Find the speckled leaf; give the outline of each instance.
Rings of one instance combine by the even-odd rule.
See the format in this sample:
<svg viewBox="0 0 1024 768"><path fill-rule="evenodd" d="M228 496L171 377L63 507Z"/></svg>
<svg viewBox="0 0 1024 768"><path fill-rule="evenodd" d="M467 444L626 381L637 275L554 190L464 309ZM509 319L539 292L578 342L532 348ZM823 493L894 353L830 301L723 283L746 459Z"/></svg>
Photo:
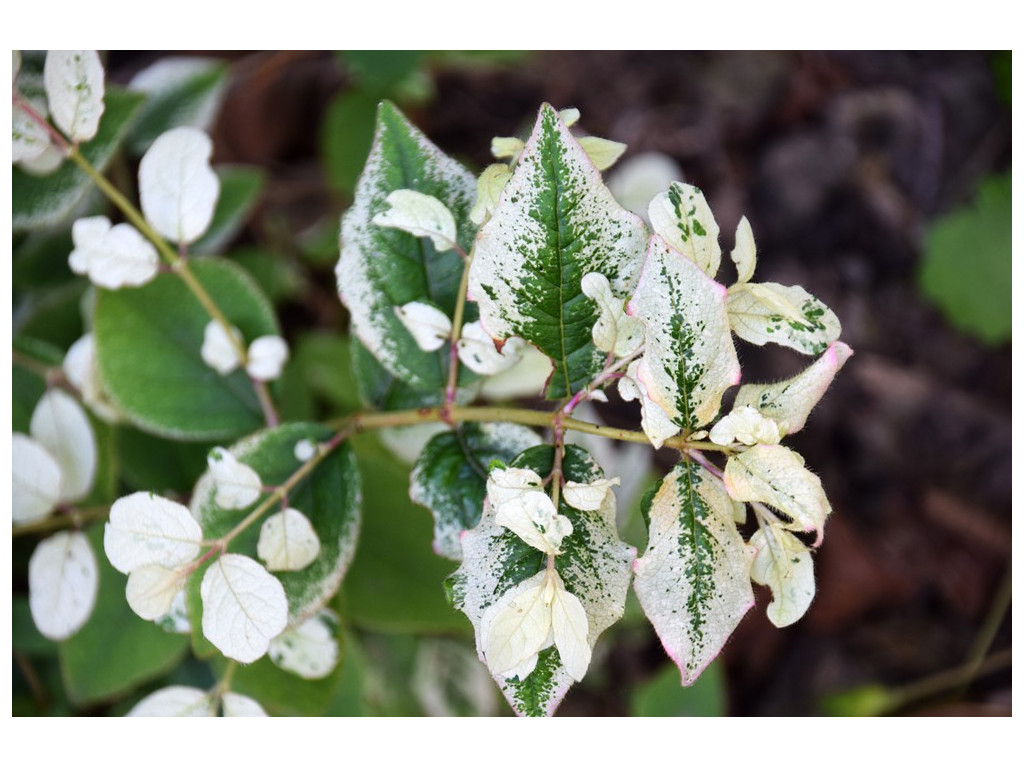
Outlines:
<svg viewBox="0 0 1024 768"><path fill-rule="evenodd" d="M434 549L438 554L457 561L462 559L461 533L479 522L486 490L488 468L492 460L509 462L526 449L540 444L540 437L533 431L524 426L503 423L489 424L466 423L449 432L438 435L431 439L416 463L410 479L410 496L413 501L429 509L435 518Z"/></svg>
<svg viewBox="0 0 1024 768"><path fill-rule="evenodd" d="M754 603L749 574L753 552L744 543L735 526L732 503L722 487L706 469L687 461L677 465L663 481L650 503L650 530L647 550L634 566L636 576L634 589L646 614L652 623L668 654L679 667L684 685L690 685L717 655L743 616Z"/></svg>
<svg viewBox="0 0 1024 768"><path fill-rule="evenodd" d="M259 428L263 421L261 409L249 378L241 369L223 377L201 358L205 329L211 318L185 284L174 274L163 274L141 288L97 292L94 326L97 364L111 399L133 424L148 432L179 440L211 440L235 438ZM249 276L236 265L223 260L201 259L191 261L191 269L232 323L240 329L246 341L279 332L273 308Z"/></svg>
<svg viewBox="0 0 1024 768"><path fill-rule="evenodd" d="M694 262L673 250L658 236L652 236L646 261L636 290L627 307L628 314L639 318L644 324L645 352L637 367L637 377L644 385L647 395L683 430L689 431L709 423L718 412L724 392L739 381L740 368L731 336L725 303L726 289L714 281Z"/></svg>
<svg viewBox="0 0 1024 768"><path fill-rule="evenodd" d="M393 105L386 101L379 107L374 144L357 187L354 203L342 219L341 254L336 271L340 297L350 311L354 333L394 377L418 389L441 389L446 381L448 366L448 347L431 352L422 351L392 310L413 301L430 302L451 317L453 312L463 267L462 257L453 249L438 250L429 239L373 223L373 219L390 208L386 198L396 190L411 189L439 200L454 216L460 246L468 252L477 228L468 218L475 198L476 182L471 174L426 139Z"/></svg>
<svg viewBox="0 0 1024 768"><path fill-rule="evenodd" d="M734 408L746 405L756 408L760 413L776 421L787 435L802 430L811 411L824 394L834 377L853 353L849 346L841 342L834 342L819 359L795 377L772 384L751 384L740 386L736 397Z"/></svg>
<svg viewBox="0 0 1024 768"><path fill-rule="evenodd" d="M554 360L554 371L547 386L547 398L557 399L581 390L601 370L606 356L596 348L590 334L600 314L596 305L583 294L580 280L591 271L607 276L613 293L620 298L627 296L635 285L646 240L646 228L640 218L620 207L602 181L599 172L551 106L544 104L525 149L489 221L481 229L470 271L469 298L479 303L482 325L496 340L520 335Z"/></svg>
<svg viewBox="0 0 1024 768"><path fill-rule="evenodd" d="M623 611L635 549L621 542L616 531L614 496L610 493L598 512L580 512L561 501L558 512L571 520L573 531L561 541L562 553L555 558L555 566L567 589L582 602L588 621L588 641L592 649L600 634L620 618ZM495 511L485 502L480 524L462 536L463 563L446 584L452 604L467 615L474 626L480 658L484 660L480 623L485 610L512 589L545 568L545 555L524 542L518 535L494 523ZM540 716L552 714L573 681L561 662L556 646L540 651L535 669L524 679L495 677L512 707L521 715ZM589 484L603 477L600 468L587 452L575 445L567 445L563 466L566 479ZM554 448L544 445L531 448L518 456L509 466L533 470L542 477L550 475Z"/></svg>
<svg viewBox="0 0 1024 768"><path fill-rule="evenodd" d="M51 226L61 221L92 187L92 181L72 162L65 162L56 172L45 176L33 176L17 168L12 168L12 224L15 231ZM111 86L106 92L104 112L96 136L80 146L81 153L92 165L102 172L116 152L145 99L143 95L129 93Z"/></svg>
<svg viewBox="0 0 1024 768"><path fill-rule="evenodd" d="M320 541L320 552L314 561L300 571L274 573L284 587L288 600L289 624L293 625L317 613L336 592L354 553L360 519L360 481L352 451L347 444L336 449L288 494L288 504L308 518ZM295 456L295 447L302 439L320 443L333 436L330 430L314 424L292 423L254 435L229 448L232 454L257 472L265 484L280 485L299 468L301 463ZM207 472L200 478L193 493L191 509L208 540L222 536L243 519L257 502L244 509L233 510L221 509L215 503L216 491L211 474ZM255 558L261 525L252 525L232 543L231 551ZM190 581L190 589L195 589L196 573Z"/></svg>
<svg viewBox="0 0 1024 768"><path fill-rule="evenodd" d="M721 249L718 242L719 228L701 190L694 186L680 182L673 182L667 191L656 195L650 204L648 212L652 228L669 246L695 263L712 278L716 277L721 261Z"/></svg>
<svg viewBox="0 0 1024 768"><path fill-rule="evenodd" d="M794 349L805 354L822 354L841 334L841 323L830 309L800 286L785 286L775 283L748 283L737 283L729 289L727 301L730 325L738 337L759 346L772 342Z"/></svg>
<svg viewBox="0 0 1024 768"><path fill-rule="evenodd" d="M730 457L725 467L724 480L727 491L734 500L744 502L756 501L767 504L788 516L792 522L784 526L796 531L817 532L816 545L820 543L826 518L831 510L819 478L804 466L803 458L789 448L779 445L757 445L746 451Z"/></svg>
<svg viewBox="0 0 1024 768"><path fill-rule="evenodd" d="M57 127L73 142L87 141L95 137L104 109L104 71L98 52L93 50L52 50L47 53L44 69L44 81L51 118Z"/></svg>

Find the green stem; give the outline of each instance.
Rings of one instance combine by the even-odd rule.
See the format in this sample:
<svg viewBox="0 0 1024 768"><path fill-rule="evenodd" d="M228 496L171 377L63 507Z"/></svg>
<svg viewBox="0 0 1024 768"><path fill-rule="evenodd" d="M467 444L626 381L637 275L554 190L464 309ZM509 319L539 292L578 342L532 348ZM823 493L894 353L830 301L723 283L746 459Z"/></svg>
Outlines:
<svg viewBox="0 0 1024 768"><path fill-rule="evenodd" d="M12 527L12 538L41 533L48 533L53 531L71 527L80 527L89 522L105 519L109 513L109 506L81 509L72 509L64 513L51 516L34 522Z"/></svg>
<svg viewBox="0 0 1024 768"><path fill-rule="evenodd" d="M464 254L464 263L453 314L450 344L449 374L445 394L445 405L450 407L454 404L458 381L459 358L458 353L458 343L460 339L468 290L469 273L475 247L468 254Z"/></svg>

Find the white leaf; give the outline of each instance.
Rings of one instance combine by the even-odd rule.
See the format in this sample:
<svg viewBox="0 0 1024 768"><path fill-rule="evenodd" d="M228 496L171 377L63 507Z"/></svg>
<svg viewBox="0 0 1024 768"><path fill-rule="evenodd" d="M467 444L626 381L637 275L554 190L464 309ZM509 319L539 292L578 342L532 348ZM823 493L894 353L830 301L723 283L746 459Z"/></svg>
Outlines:
<svg viewBox="0 0 1024 768"><path fill-rule="evenodd" d="M46 129L15 103L12 108L12 162L19 163L36 159L50 146L49 136Z"/></svg>
<svg viewBox="0 0 1024 768"><path fill-rule="evenodd" d="M567 108L559 111L559 116L568 128L574 125L580 120L581 114L579 109L575 108Z"/></svg>
<svg viewBox="0 0 1024 768"><path fill-rule="evenodd" d="M61 470L60 501L75 502L84 497L90 491L95 476L97 461L97 449L95 437L87 415L78 402L60 389L51 389L44 394L34 410L30 424L30 435L41 444L57 462Z"/></svg>
<svg viewBox="0 0 1024 768"><path fill-rule="evenodd" d="M800 286L785 286L775 283L739 283L729 288L727 301L730 325L737 336L759 347L770 341L806 354L820 354L841 335L841 325L834 313L820 301Z"/></svg>
<svg viewBox="0 0 1024 768"><path fill-rule="evenodd" d="M146 620L154 621L166 616L171 612L175 601L179 595L183 595L187 574L182 571L158 565L144 565L130 572L125 591L128 604L137 615Z"/></svg>
<svg viewBox="0 0 1024 768"><path fill-rule="evenodd" d="M494 339L489 336L478 321L464 324L457 346L459 358L470 370L483 375L494 375L508 370L518 363L527 345L523 339L516 337L507 338L500 351L496 348Z"/></svg>
<svg viewBox="0 0 1024 768"><path fill-rule="evenodd" d="M545 598L545 592L551 592L546 570L523 581L505 594L485 611L481 619L482 648L484 657L492 674L523 679L531 672L536 663L538 652L548 645L552 619L550 600Z"/></svg>
<svg viewBox="0 0 1024 768"><path fill-rule="evenodd" d="M101 247L104 236L111 228L111 224L108 218L104 216L93 216L76 219L72 226L72 237L74 248L69 256L69 266L74 273L84 275L88 273L89 264L95 251Z"/></svg>
<svg viewBox="0 0 1024 768"><path fill-rule="evenodd" d="M649 223L648 212L651 200L682 175L682 171L674 160L666 155L656 152L648 152L634 155L620 163L608 177L607 184L616 199L621 205L635 214L640 215Z"/></svg>
<svg viewBox="0 0 1024 768"><path fill-rule="evenodd" d="M522 349L520 361L508 369L484 381L480 391L483 397L492 400L505 400L528 396L539 396L552 372L552 360L530 344L525 344Z"/></svg>
<svg viewBox="0 0 1024 768"><path fill-rule="evenodd" d="M586 484L568 481L564 484L563 495L566 503L577 509L585 511L596 511L600 509L612 487L619 486L621 482L620 478L616 477L611 479L602 478Z"/></svg>
<svg viewBox="0 0 1024 768"><path fill-rule="evenodd" d="M746 445L763 444L778 444L782 438L779 424L772 419L764 416L752 406L736 406L729 414L718 421L710 431L709 436L710 440L720 445L729 445L735 441Z"/></svg>
<svg viewBox="0 0 1024 768"><path fill-rule="evenodd" d="M215 717L214 701L208 692L190 686L170 686L156 691L141 700L125 715L131 717Z"/></svg>
<svg viewBox="0 0 1024 768"><path fill-rule="evenodd" d="M204 329L204 339L200 353L204 362L223 376L229 374L239 366L240 360L236 348L221 323L215 320L211 320ZM244 342L241 332L232 325L232 333L240 345Z"/></svg>
<svg viewBox="0 0 1024 768"><path fill-rule="evenodd" d="M552 626L554 642L558 650L561 662L573 679L580 682L585 675L590 663L592 651L588 641L589 625L585 609L578 598L566 590L564 583L555 571L551 571L555 587L551 602Z"/></svg>
<svg viewBox="0 0 1024 768"><path fill-rule="evenodd" d="M853 353L852 349L842 342L834 342L819 359L795 377L773 384L750 384L739 387L734 407L745 405L752 406L784 427L786 435L802 430L811 411L824 394L834 377Z"/></svg>
<svg viewBox="0 0 1024 768"><path fill-rule="evenodd" d="M412 465L420 455L427 444L434 436L450 429L447 424L440 422L430 422L401 427L385 428L378 430L378 436L383 444L391 453L405 464Z"/></svg>
<svg viewBox="0 0 1024 768"><path fill-rule="evenodd" d="M190 56L184 57L171 57L160 59L136 74L128 84L129 90L145 93L149 96L147 105L167 104L167 98L173 98L182 87L187 87L222 65L215 59ZM174 103L174 115L175 125L187 125L208 131L212 125L226 89L226 83L221 83L199 100L191 99L188 103Z"/></svg>
<svg viewBox="0 0 1024 768"><path fill-rule="evenodd" d="M742 283L749 282L753 275L756 267L756 247L751 226L744 215L738 224L735 239L735 246L731 254L732 259L736 266L738 275L737 282Z"/></svg>
<svg viewBox="0 0 1024 768"><path fill-rule="evenodd" d="M514 163L525 147L525 143L520 139L513 137L493 137L491 144L491 153L497 159L506 159Z"/></svg>
<svg viewBox="0 0 1024 768"><path fill-rule="evenodd" d="M674 250L685 255L712 278L717 274L721 260L721 249L718 242L719 228L701 190L694 186L680 182L673 182L667 191L655 196L649 207L649 218L653 230Z"/></svg>
<svg viewBox="0 0 1024 768"><path fill-rule="evenodd" d="M438 308L422 302L410 302L400 307L394 307L395 314L407 330L411 333L420 349L424 351L434 351L440 348L447 342L451 335L452 325L450 318Z"/></svg>
<svg viewBox="0 0 1024 768"><path fill-rule="evenodd" d="M188 563L199 554L203 534L199 525L186 507L168 499L146 492L137 492L116 500L110 510L110 515L104 531L104 549L112 565L121 573L129 573L145 565L158 565L170 568Z"/></svg>
<svg viewBox="0 0 1024 768"><path fill-rule="evenodd" d="M757 445L728 459L724 473L724 480L727 491L734 500L763 502L787 515L793 522L785 527L800 531L813 531L817 533L816 547L822 539L825 520L831 509L818 477L805 468L803 457L782 445Z"/></svg>
<svg viewBox="0 0 1024 768"><path fill-rule="evenodd" d="M257 547L257 554L270 571L298 571L312 563L320 553L320 542L315 530L307 517L294 508L287 508L268 517L261 526Z"/></svg>
<svg viewBox="0 0 1024 768"><path fill-rule="evenodd" d="M30 559L28 572L29 602L32 617L40 633L51 640L60 641L72 636L86 623L94 607L99 585L99 571L95 557L85 533L62 531L44 540L37 546Z"/></svg>
<svg viewBox="0 0 1024 768"><path fill-rule="evenodd" d="M62 363L62 369L69 382L79 391L85 404L99 417L107 423L116 423L122 420L123 416L119 409L110 400L103 386L96 361L94 337L90 332L74 342L68 350Z"/></svg>
<svg viewBox="0 0 1024 768"><path fill-rule="evenodd" d="M54 122L73 142L88 141L96 135L104 108L104 71L97 51L48 51L45 62L43 78L51 116Z"/></svg>
<svg viewBox="0 0 1024 768"><path fill-rule="evenodd" d="M496 506L495 524L511 530L531 546L550 555L556 555L561 553L560 547L564 538L572 533L573 527L568 518L558 513L550 497L542 491L531 491L516 496Z"/></svg>
<svg viewBox="0 0 1024 768"><path fill-rule="evenodd" d="M251 467L238 461L230 451L220 447L215 447L208 453L208 464L216 489L215 504L222 509L242 509L254 503L263 492L263 484L261 478Z"/></svg>
<svg viewBox="0 0 1024 768"><path fill-rule="evenodd" d="M618 389L620 397L627 402L638 400L641 406L641 426L655 449L660 449L665 441L679 433L681 428L663 409L648 396L645 384L637 378L637 372L639 365L639 360L635 360L628 366L626 375L619 380Z"/></svg>
<svg viewBox="0 0 1024 768"><path fill-rule="evenodd" d="M156 249L130 224L122 223L109 228L99 237L90 239L85 247L77 247L68 258L73 270L80 273L83 267L91 282L98 286L113 290L125 287L135 287L147 283L157 275L160 261ZM101 220L105 217L93 217Z"/></svg>
<svg viewBox="0 0 1024 768"><path fill-rule="evenodd" d="M626 144L592 136L578 138L579 143L598 170L603 171L611 167L620 158L627 148Z"/></svg>
<svg viewBox="0 0 1024 768"><path fill-rule="evenodd" d="M293 629L288 630L272 640L268 652L269 657L275 665L304 679L310 680L321 679L328 676L337 665L339 658L339 646L335 635L338 627L338 618L331 610L323 610Z"/></svg>
<svg viewBox="0 0 1024 768"><path fill-rule="evenodd" d="M743 616L754 603L749 574L753 551L745 545L733 522L733 505L718 481L705 468L686 462L676 466L662 482L650 505L649 543L646 552L634 565L634 590L668 654L679 665L684 686L693 683L710 661L714 659Z"/></svg>
<svg viewBox="0 0 1024 768"><path fill-rule="evenodd" d="M751 569L751 577L756 583L771 587L773 598L767 609L768 619L776 626L781 628L792 624L804 615L815 595L813 562L807 547L788 531L772 526L766 530L762 528L755 532L749 543L758 550Z"/></svg>
<svg viewBox="0 0 1024 768"><path fill-rule="evenodd" d="M481 174L477 181L477 197L470 214L470 220L477 225L482 224L493 212L503 190L512 174L510 167L502 163L489 165Z"/></svg>
<svg viewBox="0 0 1024 768"><path fill-rule="evenodd" d="M212 564L204 575L200 589L203 608L202 627L204 636L226 656L242 663L250 663L262 657L267 651L271 640L283 631L287 624L288 608L287 600L281 583L254 560L238 554L223 554Z"/></svg>
<svg viewBox="0 0 1024 768"><path fill-rule="evenodd" d="M318 446L308 439L303 438L296 443L294 449L293 454L298 461L304 463L312 459L318 453Z"/></svg>
<svg viewBox="0 0 1024 768"><path fill-rule="evenodd" d="M437 198L411 189L400 189L390 193L384 202L391 207L373 217L373 223L380 226L398 229L418 237L429 237L438 251L450 250L456 243L457 232L454 217L450 210Z"/></svg>
<svg viewBox="0 0 1024 768"><path fill-rule="evenodd" d="M645 351L635 370L635 377L644 385L647 395L680 427L691 431L709 423L718 412L724 392L739 381L740 371L725 305L725 288L711 279L694 261L680 257L658 236L652 236L647 258L636 290L627 307L628 314L640 319L644 325Z"/></svg>
<svg viewBox="0 0 1024 768"><path fill-rule="evenodd" d="M597 303L600 315L592 331L592 337L595 345L600 351L613 353L618 358L628 357L637 351L643 342L643 327L639 320L626 314L624 300L613 296L607 277L600 273L592 272L585 275L581 281L582 293Z"/></svg>
<svg viewBox="0 0 1024 768"><path fill-rule="evenodd" d="M21 433L12 433L12 517L14 525L21 525L45 518L55 509L60 499L61 470L56 460L39 442Z"/></svg>
<svg viewBox="0 0 1024 768"><path fill-rule="evenodd" d="M256 338L248 347L246 370L251 378L261 381L272 381L280 377L283 367L289 356L289 350L286 342L280 336L270 335Z"/></svg>
<svg viewBox="0 0 1024 768"><path fill-rule="evenodd" d="M268 717L267 713L259 703L253 699L247 696L232 692L225 692L222 696L222 700L223 715L226 717Z"/></svg>
<svg viewBox="0 0 1024 768"><path fill-rule="evenodd" d="M526 493L540 490L544 487L542 480L536 472L530 469L496 467L489 472L486 487L487 497L491 504L496 508L509 501L517 498Z"/></svg>
<svg viewBox="0 0 1024 768"><path fill-rule="evenodd" d="M177 243L191 243L200 237L208 228L212 220L220 190L220 180L209 164L214 147L208 135L197 128L179 127L166 132L156 139L141 161L139 167L139 192L142 208L146 218L161 235Z"/></svg>
<svg viewBox="0 0 1024 768"><path fill-rule="evenodd" d="M51 174L60 167L65 158L65 153L56 145L51 143L46 145L41 153L33 157L21 160L18 165L25 173L38 177L44 177Z"/></svg>

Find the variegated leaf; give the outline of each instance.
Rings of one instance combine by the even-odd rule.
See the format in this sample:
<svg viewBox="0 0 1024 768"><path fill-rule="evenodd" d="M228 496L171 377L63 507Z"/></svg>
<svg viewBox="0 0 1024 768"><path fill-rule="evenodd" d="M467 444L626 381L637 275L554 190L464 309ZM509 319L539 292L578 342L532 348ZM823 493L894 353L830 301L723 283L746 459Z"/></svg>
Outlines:
<svg viewBox="0 0 1024 768"><path fill-rule="evenodd" d="M468 252L477 227L468 219L476 194L476 181L471 174L426 139L391 103L385 101L379 108L374 143L356 190L354 203L342 219L341 253L336 272L339 292L351 315L353 328L360 341L391 374L412 387L425 390L444 388L448 370L448 347L426 352L421 349L392 309L414 302L429 302L450 317L454 309L463 266L462 256L448 248L439 250L429 238L421 238L397 229L376 225L373 219L391 209L388 198L396 190L412 190L436 198L454 217L459 245Z"/></svg>
<svg viewBox="0 0 1024 768"><path fill-rule="evenodd" d="M668 246L690 259L712 278L717 274L721 260L721 249L718 242L719 228L701 190L694 186L680 182L673 182L667 191L658 195L651 201L648 212L653 231L663 239Z"/></svg>
<svg viewBox="0 0 1024 768"><path fill-rule="evenodd" d="M104 70L97 51L74 50L70 51L48 51L44 67L44 82L52 120L73 142L87 141L96 136L104 109Z"/></svg>
<svg viewBox="0 0 1024 768"><path fill-rule="evenodd" d="M800 286L785 286L775 283L738 283L729 288L727 301L730 325L738 337L759 346L772 342L794 349L805 354L821 354L841 333L840 321L830 309Z"/></svg>
<svg viewBox="0 0 1024 768"><path fill-rule="evenodd" d="M753 552L744 543L734 524L732 502L722 487L708 471L694 463L685 462L676 466L663 481L650 503L650 530L647 550L634 566L636 576L634 589L646 614L652 623L668 654L680 668L683 685L690 685L717 655L743 616L754 603L749 574Z"/></svg>
<svg viewBox="0 0 1024 768"><path fill-rule="evenodd" d="M768 618L777 627L785 627L795 622L804 615L813 599L815 592L813 561L807 547L792 534L775 526L756 530L749 543L757 550L751 571L751 577L757 584L770 586L774 597L767 609Z"/></svg>
<svg viewBox="0 0 1024 768"><path fill-rule="evenodd" d="M731 456L727 462L724 475L725 486L730 496L737 501L762 502L782 512L793 521L785 526L796 531L817 532L816 547L822 539L825 520L831 510L819 478L806 468L802 457L787 447L779 445L757 445L739 454Z"/></svg>
<svg viewBox="0 0 1024 768"><path fill-rule="evenodd" d="M434 551L455 561L462 560L461 533L479 523L485 496L489 464L496 459L508 463L526 449L540 444L540 437L533 431L523 426L503 423L467 423L432 438L418 459L411 475L409 492L412 500L430 510L434 517Z"/></svg>
<svg viewBox="0 0 1024 768"><path fill-rule="evenodd" d="M555 362L545 395L553 400L583 389L601 369L606 357L594 344L590 334L600 314L597 306L582 293L581 280L589 272L598 272L608 278L613 293L620 298L628 296L636 282L647 232L640 218L622 209L602 182L600 173L552 107L544 104L527 145L490 218L480 231L470 272L469 296L479 304L482 325L496 340L518 335L535 345Z"/></svg>
<svg viewBox="0 0 1024 768"><path fill-rule="evenodd" d="M562 553L555 557L555 568L567 591L580 600L587 618L587 642L592 649L600 634L622 616L635 549L621 542L616 531L614 494L607 494L601 509L595 512L582 512L561 501L557 510L571 521L574 530L560 542ZM481 660L485 660L482 621L485 611L523 583L545 570L546 556L522 540L518 535L495 523L495 510L486 502L480 524L462 537L463 563L446 584L452 603L468 616L474 627ZM522 678L494 676L514 710L521 715L539 716L552 714L574 679L562 662L556 644L539 651L533 670ZM566 479L587 485L602 479L602 473L593 458L578 446L568 444L562 466ZM531 448L518 456L511 467L532 470L540 477L550 475L554 449L547 445Z"/></svg>
<svg viewBox="0 0 1024 768"><path fill-rule="evenodd" d="M709 423L718 412L724 392L739 381L740 368L731 336L725 304L726 289L708 277L696 263L680 255L655 234L651 239L648 255L636 290L627 307L627 312L644 323L645 352L636 369L636 376L644 385L647 395L683 430L689 431Z"/></svg>
<svg viewBox="0 0 1024 768"><path fill-rule="evenodd" d="M795 377L772 384L749 384L739 387L734 407L749 405L776 421L788 435L802 429L811 411L822 397L838 371L853 354L853 350L843 342L834 342L819 359Z"/></svg>

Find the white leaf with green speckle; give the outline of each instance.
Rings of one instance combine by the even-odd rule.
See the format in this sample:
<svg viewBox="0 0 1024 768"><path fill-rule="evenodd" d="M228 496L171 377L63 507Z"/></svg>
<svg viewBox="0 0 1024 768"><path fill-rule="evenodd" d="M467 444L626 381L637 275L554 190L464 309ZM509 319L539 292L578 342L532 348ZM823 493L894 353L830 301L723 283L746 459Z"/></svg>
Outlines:
<svg viewBox="0 0 1024 768"><path fill-rule="evenodd" d="M243 555L223 554L206 570L200 589L203 609L202 628L204 636L226 656L242 663L250 663L260 658L267 652L271 640L286 628L288 615L288 604L282 584L255 561Z"/></svg>
<svg viewBox="0 0 1024 768"><path fill-rule="evenodd" d="M214 447L208 455L208 465L212 479L216 488L215 503L223 509L242 509L254 503L262 493L263 483L258 473L247 465L241 462L229 451L221 447Z"/></svg>
<svg viewBox="0 0 1024 768"><path fill-rule="evenodd" d="M94 553L85 534L79 531L61 531L40 542L30 558L28 572L29 604L34 623L41 634L51 640L60 641L74 635L88 620L95 604L99 586L99 570Z"/></svg>
<svg viewBox="0 0 1024 768"><path fill-rule="evenodd" d="M463 364L475 372L484 375L494 375L508 370L519 362L527 344L519 337L512 337L506 340L499 352L494 341L477 321L464 324L457 346L459 357Z"/></svg>
<svg viewBox="0 0 1024 768"><path fill-rule="evenodd" d="M729 288L727 302L730 325L738 337L759 346L771 342L794 349L805 354L822 354L841 334L841 323L830 309L800 286L785 286L775 283L738 283Z"/></svg>
<svg viewBox="0 0 1024 768"><path fill-rule="evenodd" d="M730 457L727 462L724 474L724 483L729 494L734 500L765 503L782 512L793 521L785 526L798 531L815 532L817 536L816 546L820 543L826 518L831 510L819 478L804 466L804 458L787 447L779 445L756 445L748 450Z"/></svg>
<svg viewBox="0 0 1024 768"><path fill-rule="evenodd" d="M284 632L271 641L268 654L272 662L278 667L308 680L322 679L330 674L338 663L340 651L336 635L339 619L333 611L325 609L295 627Z"/></svg>
<svg viewBox="0 0 1024 768"><path fill-rule="evenodd" d="M667 191L654 197L649 206L648 213L653 231L662 238L669 247L685 256L696 264L709 276L714 278L718 271L721 260L721 249L718 241L719 227L701 190L694 186L680 182L673 182Z"/></svg>
<svg viewBox="0 0 1024 768"><path fill-rule="evenodd" d="M15 103L12 109L12 162L19 163L36 159L51 145L46 129Z"/></svg>
<svg viewBox="0 0 1024 768"><path fill-rule="evenodd" d="M635 562L635 591L668 654L679 667L684 685L690 685L716 656L754 601L749 574L753 552L740 537L733 519L733 505L719 482L706 469L686 461L678 465L662 482L650 505L649 543L645 554Z"/></svg>
<svg viewBox="0 0 1024 768"><path fill-rule="evenodd" d="M104 549L110 562L118 571L127 574L145 565L158 565L171 568L190 562L199 554L203 533L199 525L185 506L171 500L146 492L137 492L116 500L110 510L110 515L104 531Z"/></svg>
<svg viewBox="0 0 1024 768"><path fill-rule="evenodd" d="M626 375L619 380L618 390L621 398L626 402L639 401L641 406L641 427L655 449L660 449L666 440L678 434L681 428L664 410L648 396L646 386L637 377L640 360L634 360L627 369Z"/></svg>
<svg viewBox="0 0 1024 768"><path fill-rule="evenodd" d="M754 407L761 413L777 421L787 435L797 432L803 428L810 413L829 387L835 375L853 354L852 348L842 342L834 342L819 359L795 377L773 384L747 384L740 387L737 394L734 408L746 405Z"/></svg>
<svg viewBox="0 0 1024 768"><path fill-rule="evenodd" d="M640 319L644 325L645 351L635 370L635 376L644 386L647 394L679 428L690 431L709 423L718 412L724 392L739 381L740 367L731 336L725 302L726 289L714 281L693 261L683 258L656 235L651 238L648 254L636 291L626 307L629 314Z"/></svg>
<svg viewBox="0 0 1024 768"><path fill-rule="evenodd" d="M749 544L757 549L750 576L756 583L770 587L774 597L767 609L768 618L776 626L781 628L794 623L806 613L815 595L813 562L809 551L805 545L791 533L776 526L757 530L752 537Z"/></svg>
<svg viewBox="0 0 1024 768"><path fill-rule="evenodd" d="M48 51L44 67L44 83L51 116L54 122L73 142L88 141L96 135L104 109L104 71L97 51Z"/></svg>

